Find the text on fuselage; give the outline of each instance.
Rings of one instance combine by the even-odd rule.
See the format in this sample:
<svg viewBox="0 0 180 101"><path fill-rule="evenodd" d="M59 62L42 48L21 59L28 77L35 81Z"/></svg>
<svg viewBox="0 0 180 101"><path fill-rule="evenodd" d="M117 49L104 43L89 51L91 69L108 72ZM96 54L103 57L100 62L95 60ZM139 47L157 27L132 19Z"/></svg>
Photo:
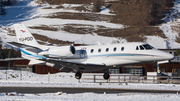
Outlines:
<svg viewBox="0 0 180 101"><path fill-rule="evenodd" d="M33 39L33 37L26 37L24 38L19 38L19 42L30 41L34 40Z"/></svg>

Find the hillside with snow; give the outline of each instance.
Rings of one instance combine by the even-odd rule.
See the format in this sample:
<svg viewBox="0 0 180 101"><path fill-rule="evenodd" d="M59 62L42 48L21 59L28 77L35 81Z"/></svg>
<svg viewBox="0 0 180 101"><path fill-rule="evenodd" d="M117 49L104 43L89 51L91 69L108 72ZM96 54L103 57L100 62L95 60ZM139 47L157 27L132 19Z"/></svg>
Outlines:
<svg viewBox="0 0 180 101"><path fill-rule="evenodd" d="M179 32L180 28L179 25L180 21L179 17L180 5L180 0L175 0L174 5L169 11L169 13L166 13L164 19L161 19L166 21L162 24L154 26L149 26L139 27L135 26L136 22L131 21L128 17L121 17L127 19L127 21L121 21L121 18L117 18L118 23L116 23L115 19L117 15L111 8L118 6L114 2L119 0L105 0L104 6L105 5L112 3L111 7L104 9L102 4L101 8L104 10L103 11L95 12L95 8L94 3L80 4L65 3L63 4L50 4L46 2L41 2L38 0L18 0L15 4L5 7L6 11L6 15L0 15L0 34L1 40L5 43L11 41L17 41L14 31L13 25L17 23L22 23L26 25L33 34L40 44L53 43L58 45L65 44L73 43L80 44L95 44L99 43L104 44L108 44L114 42L122 43L138 41L145 42L150 44L156 48L180 48L180 39ZM134 0L138 2L132 2L128 1L120 2L121 3L129 5L137 3L142 5L145 3ZM133 25L129 24L128 19L133 23ZM136 10L132 12L136 17ZM143 26L144 22L139 24Z"/></svg>

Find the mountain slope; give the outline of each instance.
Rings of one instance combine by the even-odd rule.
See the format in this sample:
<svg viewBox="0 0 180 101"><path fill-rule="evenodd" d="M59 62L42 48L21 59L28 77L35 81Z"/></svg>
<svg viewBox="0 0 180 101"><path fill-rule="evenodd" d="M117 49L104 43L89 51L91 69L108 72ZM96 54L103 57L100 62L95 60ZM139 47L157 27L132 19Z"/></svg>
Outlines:
<svg viewBox="0 0 180 101"><path fill-rule="evenodd" d="M150 0L146 1L142 0L87 0L70 0L33 0L35 1L27 0L18 0L16 4L12 6L6 7L7 11L14 13L8 14L4 16L0 16L1 34L1 39L5 42L14 40L16 42L15 34L13 31L13 24L20 22L24 23L35 36L41 44L50 43L61 44L76 43L95 44L98 42L105 44L110 43L115 40L121 43L127 42L132 42L137 41L146 42L158 48L178 48L179 46L178 39L179 37L177 33L178 27L171 24L171 20L166 20L174 15L170 13L176 10L171 11L167 10L173 5L173 0ZM112 4L109 8L103 11L100 11L100 8L107 6L107 5ZM178 10L179 0L176 0L174 7ZM173 22L174 23L178 23L177 16ZM163 25L159 25L162 21L166 21ZM13 12L14 8L15 9L20 12ZM175 26L173 28L177 30L172 30L171 26ZM164 20L160 19L165 15ZM157 26L151 26L155 24ZM8 26L10 28L4 28ZM166 11L163 15L162 13ZM166 12L169 11L169 13Z"/></svg>

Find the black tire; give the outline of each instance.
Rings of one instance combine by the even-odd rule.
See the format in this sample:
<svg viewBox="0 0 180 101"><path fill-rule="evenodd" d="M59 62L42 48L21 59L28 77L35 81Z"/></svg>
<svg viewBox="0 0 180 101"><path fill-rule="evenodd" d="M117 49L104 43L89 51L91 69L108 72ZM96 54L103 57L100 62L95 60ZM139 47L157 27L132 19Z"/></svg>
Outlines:
<svg viewBox="0 0 180 101"><path fill-rule="evenodd" d="M75 74L75 78L77 79L81 79L82 73L78 72Z"/></svg>
<svg viewBox="0 0 180 101"><path fill-rule="evenodd" d="M106 80L108 80L110 77L109 73L104 73L103 78Z"/></svg>

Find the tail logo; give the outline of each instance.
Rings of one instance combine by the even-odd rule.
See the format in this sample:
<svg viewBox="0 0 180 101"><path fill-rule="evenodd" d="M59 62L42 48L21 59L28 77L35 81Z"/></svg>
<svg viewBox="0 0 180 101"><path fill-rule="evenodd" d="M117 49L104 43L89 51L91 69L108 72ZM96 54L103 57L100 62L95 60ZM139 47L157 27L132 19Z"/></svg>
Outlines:
<svg viewBox="0 0 180 101"><path fill-rule="evenodd" d="M23 33L27 32L25 30L21 30L22 34Z"/></svg>
<svg viewBox="0 0 180 101"><path fill-rule="evenodd" d="M24 38L19 38L19 42L30 41L34 40L33 39L33 37L26 37Z"/></svg>

